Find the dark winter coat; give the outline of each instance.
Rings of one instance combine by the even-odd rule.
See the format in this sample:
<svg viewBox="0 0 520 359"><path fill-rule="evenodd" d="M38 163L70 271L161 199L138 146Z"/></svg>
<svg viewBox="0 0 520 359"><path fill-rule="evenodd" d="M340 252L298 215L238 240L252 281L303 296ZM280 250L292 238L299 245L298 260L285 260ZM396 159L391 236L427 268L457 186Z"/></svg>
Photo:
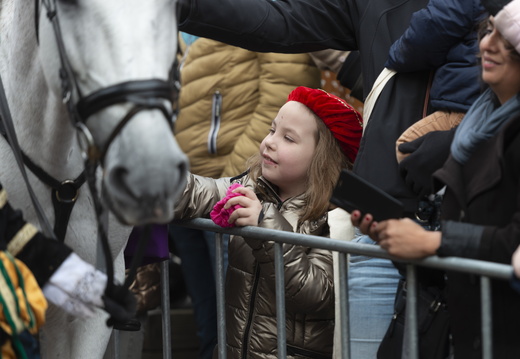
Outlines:
<svg viewBox="0 0 520 359"><path fill-rule="evenodd" d="M445 220L442 227L442 242L438 254L442 256L458 256L509 264L514 251L520 244L520 116L513 119L495 136L478 148L466 165L462 166L450 156L443 168L435 173L437 184L447 186L442 209ZM449 272L447 276L448 296L448 308L450 313L455 354L455 358L482 358L480 306L480 282L477 276ZM520 358L520 351L518 336L520 329L520 295L512 289L507 281L493 280L492 285L493 340L494 358Z"/></svg>
<svg viewBox="0 0 520 359"><path fill-rule="evenodd" d="M411 72L427 70L436 70L432 80L430 95L430 101L434 110L448 110L462 112L466 112L481 92L480 69L477 62L478 46L477 32L479 24L485 17L486 13L479 0L431 0L427 7L417 12L412 16L409 27L400 39L391 46L389 57L385 66L398 72Z"/></svg>

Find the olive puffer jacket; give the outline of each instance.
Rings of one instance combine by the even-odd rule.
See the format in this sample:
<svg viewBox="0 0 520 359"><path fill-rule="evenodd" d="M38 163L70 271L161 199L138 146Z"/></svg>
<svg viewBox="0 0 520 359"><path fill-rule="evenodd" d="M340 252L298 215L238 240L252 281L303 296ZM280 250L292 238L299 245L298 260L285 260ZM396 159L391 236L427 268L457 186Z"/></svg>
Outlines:
<svg viewBox="0 0 520 359"><path fill-rule="evenodd" d="M277 357L277 340L274 263L274 242L232 236L229 245L229 264L226 277L226 304L227 354L229 358L256 358L268 359ZM327 250L284 244L283 248L285 284L287 352L289 358L332 358L334 323L334 298L332 253ZM263 205L264 216L259 227L316 235L328 236L327 214L318 220L298 225L299 211L305 202L301 195L282 202L268 182L260 178L258 183L263 189L264 195L255 190ZM229 178L214 179L190 175L186 189L176 208L176 217L185 219L207 215L218 200L223 197L231 182ZM246 186L253 188L254 183L246 176L237 180Z"/></svg>
<svg viewBox="0 0 520 359"><path fill-rule="evenodd" d="M198 38L188 46L181 37L179 42L183 55L180 68L182 85L179 102L180 112L175 128L176 136L182 149L189 156L192 173L215 178L237 175L245 170L245 161L257 151L260 143L267 134L271 124L281 106L285 103L289 93L298 86L305 86L315 88L320 86L321 73L308 54L289 54L257 53L205 38Z"/></svg>

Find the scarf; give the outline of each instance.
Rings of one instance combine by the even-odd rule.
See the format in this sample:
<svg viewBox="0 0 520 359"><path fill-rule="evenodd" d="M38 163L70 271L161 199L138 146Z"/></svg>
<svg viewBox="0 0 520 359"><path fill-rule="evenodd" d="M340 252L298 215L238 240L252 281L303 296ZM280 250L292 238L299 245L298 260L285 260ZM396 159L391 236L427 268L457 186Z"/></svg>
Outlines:
<svg viewBox="0 0 520 359"><path fill-rule="evenodd" d="M489 87L485 92L481 94L470 108L457 129L451 147L451 153L455 160L461 164L465 164L472 154L477 146L497 133L504 124L515 114L520 113L520 93L514 96L505 103L497 107L497 101L496 96Z"/></svg>

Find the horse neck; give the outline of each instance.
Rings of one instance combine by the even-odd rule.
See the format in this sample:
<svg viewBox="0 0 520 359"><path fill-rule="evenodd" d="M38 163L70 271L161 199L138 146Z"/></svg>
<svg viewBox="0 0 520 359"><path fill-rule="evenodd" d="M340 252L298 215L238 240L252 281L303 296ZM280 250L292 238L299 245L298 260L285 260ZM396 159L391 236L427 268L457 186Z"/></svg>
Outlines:
<svg viewBox="0 0 520 359"><path fill-rule="evenodd" d="M2 34L2 40L0 44L0 71L20 147L33 161L52 176L59 180L75 177L81 172L82 164L80 152L76 142L74 129L70 122L60 98L50 91L47 85L39 59L34 20L34 5L32 1L2 0L0 15L0 30Z"/></svg>

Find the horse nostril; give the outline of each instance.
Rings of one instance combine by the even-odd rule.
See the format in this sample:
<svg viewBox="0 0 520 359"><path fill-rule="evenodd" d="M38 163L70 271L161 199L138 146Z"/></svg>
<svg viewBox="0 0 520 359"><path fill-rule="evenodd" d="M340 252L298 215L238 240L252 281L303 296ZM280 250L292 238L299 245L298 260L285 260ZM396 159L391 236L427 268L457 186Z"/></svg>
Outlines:
<svg viewBox="0 0 520 359"><path fill-rule="evenodd" d="M109 175L109 179L113 186L113 190L124 193L124 195L129 195L132 199L137 200L137 196L135 194L132 190L128 183L128 174L129 172L127 168L123 166L116 166L111 170Z"/></svg>
<svg viewBox="0 0 520 359"><path fill-rule="evenodd" d="M178 169L181 176L185 176L188 171L188 165L186 161L181 161L178 166Z"/></svg>

